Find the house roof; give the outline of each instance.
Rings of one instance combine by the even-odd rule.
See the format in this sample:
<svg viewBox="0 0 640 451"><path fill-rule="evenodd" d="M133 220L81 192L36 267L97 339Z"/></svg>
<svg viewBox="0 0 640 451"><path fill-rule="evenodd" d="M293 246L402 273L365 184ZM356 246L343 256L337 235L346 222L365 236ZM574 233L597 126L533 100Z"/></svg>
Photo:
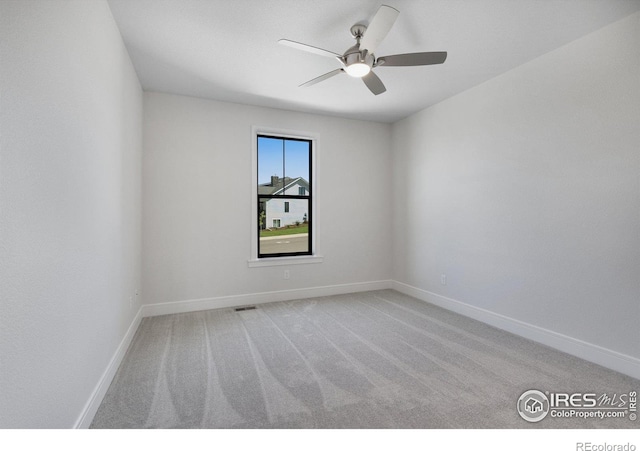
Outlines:
<svg viewBox="0 0 640 451"><path fill-rule="evenodd" d="M275 185L271 182L266 184L262 184L258 185L258 195L274 195L279 193L283 191L283 178L278 178L277 182ZM296 184L309 188L309 183L305 179L301 177L294 178L284 177L284 190Z"/></svg>

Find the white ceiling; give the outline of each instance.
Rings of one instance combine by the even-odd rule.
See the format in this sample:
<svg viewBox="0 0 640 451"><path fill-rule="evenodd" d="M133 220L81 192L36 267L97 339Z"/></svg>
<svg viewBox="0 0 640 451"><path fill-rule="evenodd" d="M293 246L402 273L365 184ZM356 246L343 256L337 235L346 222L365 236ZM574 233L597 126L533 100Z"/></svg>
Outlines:
<svg viewBox="0 0 640 451"><path fill-rule="evenodd" d="M442 65L418 67L380 67L374 70L387 87L387 92L377 96L372 95L361 81L342 74L310 87L298 88L301 83L339 67L336 60L278 45L278 39L286 38L341 53L355 43L349 32L351 25L358 22L368 23L382 2L377 0L109 0L110 6L144 89L225 101L384 122L393 122L483 82L639 10L640 0L384 0L400 11L399 19L376 52L378 56L423 51L448 51L447 61Z"/></svg>

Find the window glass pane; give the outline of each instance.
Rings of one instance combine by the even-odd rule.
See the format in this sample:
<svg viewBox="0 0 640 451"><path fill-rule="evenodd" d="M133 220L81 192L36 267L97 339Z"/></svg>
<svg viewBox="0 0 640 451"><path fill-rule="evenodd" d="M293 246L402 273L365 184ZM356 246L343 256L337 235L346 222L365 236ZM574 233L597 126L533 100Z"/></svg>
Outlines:
<svg viewBox="0 0 640 451"><path fill-rule="evenodd" d="M258 257L301 255L310 255L312 251L310 241L312 232L310 220L311 192L311 141L289 138L266 136L257 136L258 175L258 215L257 219L259 235L258 246ZM305 199L295 199L302 195Z"/></svg>
<svg viewBox="0 0 640 451"><path fill-rule="evenodd" d="M284 158L283 147L284 139L259 136L258 141L258 194L282 194L284 172Z"/></svg>
<svg viewBox="0 0 640 451"><path fill-rule="evenodd" d="M285 175L287 183L285 194L290 195L309 195L309 186L310 178L309 173L311 144L309 141L285 140ZM300 187L305 188L305 192L300 191Z"/></svg>
<svg viewBox="0 0 640 451"><path fill-rule="evenodd" d="M285 199L272 198L270 199L261 199L260 205L261 210L259 215L262 219L260 226L259 253L263 256L267 254L279 254L309 252L309 199ZM285 202L289 203L288 212L285 212Z"/></svg>

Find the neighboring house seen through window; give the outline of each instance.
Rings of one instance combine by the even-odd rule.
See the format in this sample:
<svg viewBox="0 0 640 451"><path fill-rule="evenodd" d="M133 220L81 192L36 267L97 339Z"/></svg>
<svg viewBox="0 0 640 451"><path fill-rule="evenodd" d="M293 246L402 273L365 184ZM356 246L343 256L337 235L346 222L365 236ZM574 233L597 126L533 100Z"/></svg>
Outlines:
<svg viewBox="0 0 640 451"><path fill-rule="evenodd" d="M257 159L258 237L258 258L312 255L312 239L311 214L312 210L311 185L312 140L262 135L257 135Z"/></svg>

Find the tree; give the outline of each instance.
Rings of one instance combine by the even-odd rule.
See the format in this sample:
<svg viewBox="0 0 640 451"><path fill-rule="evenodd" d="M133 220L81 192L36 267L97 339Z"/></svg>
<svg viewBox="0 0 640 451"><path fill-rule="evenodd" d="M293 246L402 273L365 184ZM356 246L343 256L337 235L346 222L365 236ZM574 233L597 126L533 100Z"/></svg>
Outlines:
<svg viewBox="0 0 640 451"><path fill-rule="evenodd" d="M260 212L259 219L259 226L261 230L265 230L265 226L266 214L264 210Z"/></svg>

